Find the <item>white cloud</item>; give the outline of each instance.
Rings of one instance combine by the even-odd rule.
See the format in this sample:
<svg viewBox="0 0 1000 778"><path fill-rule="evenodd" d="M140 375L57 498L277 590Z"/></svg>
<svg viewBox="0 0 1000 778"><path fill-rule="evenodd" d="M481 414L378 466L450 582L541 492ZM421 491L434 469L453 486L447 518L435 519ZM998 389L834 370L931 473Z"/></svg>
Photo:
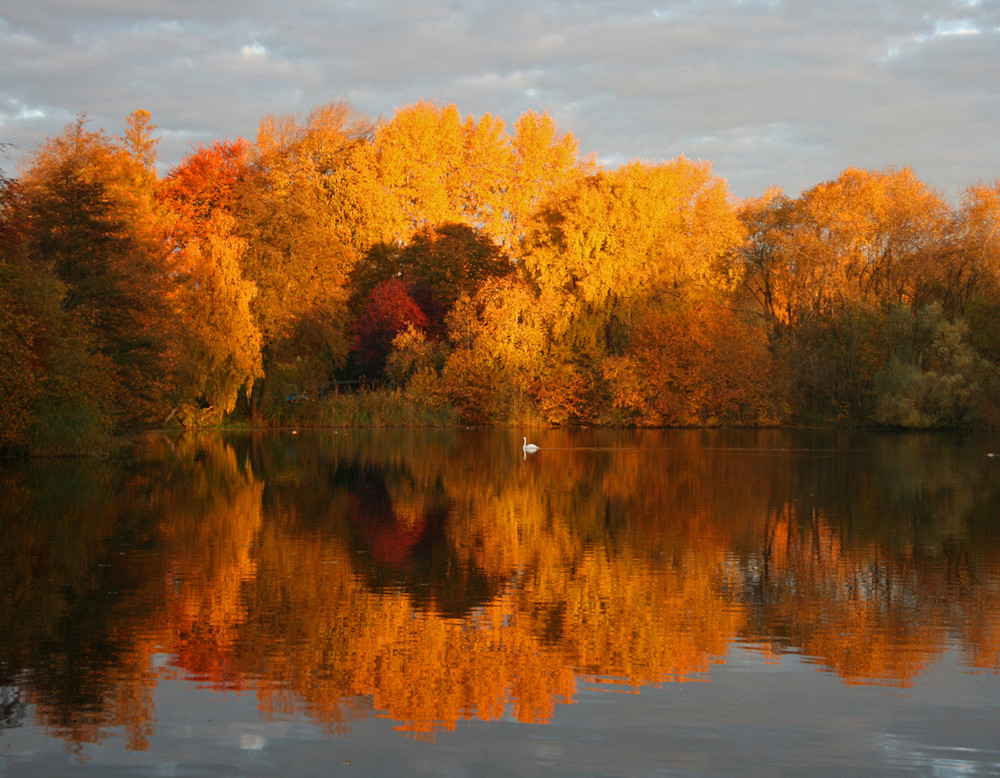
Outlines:
<svg viewBox="0 0 1000 778"><path fill-rule="evenodd" d="M267 57L267 49L258 43L248 45L244 45L241 50L241 56L245 59L262 59Z"/></svg>
<svg viewBox="0 0 1000 778"><path fill-rule="evenodd" d="M934 36L977 35L980 31L973 21L966 19L958 20L939 20L935 23Z"/></svg>

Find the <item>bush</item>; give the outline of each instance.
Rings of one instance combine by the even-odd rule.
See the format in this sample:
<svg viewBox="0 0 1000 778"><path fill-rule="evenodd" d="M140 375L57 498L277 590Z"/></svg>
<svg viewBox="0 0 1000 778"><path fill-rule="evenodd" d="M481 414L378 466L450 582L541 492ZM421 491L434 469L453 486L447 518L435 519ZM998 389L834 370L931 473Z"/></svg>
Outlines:
<svg viewBox="0 0 1000 778"><path fill-rule="evenodd" d="M982 398L988 374L996 369L977 355L967 338L968 330L963 322L952 323L947 320L940 305L935 303L921 309L910 317L909 337L899 345L897 352L875 377L876 405L873 417L878 423L889 426L924 429L930 428L967 426L982 418Z"/></svg>

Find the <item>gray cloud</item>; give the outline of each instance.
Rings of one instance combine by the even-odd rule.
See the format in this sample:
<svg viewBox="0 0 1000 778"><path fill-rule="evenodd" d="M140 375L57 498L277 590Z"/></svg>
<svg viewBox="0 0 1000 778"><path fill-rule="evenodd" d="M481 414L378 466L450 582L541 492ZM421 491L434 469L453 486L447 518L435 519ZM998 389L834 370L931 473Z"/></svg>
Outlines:
<svg viewBox="0 0 1000 778"><path fill-rule="evenodd" d="M924 181L952 195L973 182L1000 178L1000 67L1000 4L994 0L849 0L834 4L802 0L512 0L432 0L428 2L298 0L200 3L157 0L43 0L0 11L0 50L5 77L0 83L0 140L18 146L0 166L11 173L31 149L85 111L96 126L120 133L127 114L139 106L150 110L163 135L159 150L165 167L177 163L194 144L224 137L254 137L260 118L269 113L302 113L331 99L345 99L370 117L389 116L399 107L423 99L455 104L463 114L500 116L511 125L524 110L544 110L608 166L632 159L660 160L682 155L709 160L738 196L753 196L774 185L793 195L850 167L912 166Z"/></svg>

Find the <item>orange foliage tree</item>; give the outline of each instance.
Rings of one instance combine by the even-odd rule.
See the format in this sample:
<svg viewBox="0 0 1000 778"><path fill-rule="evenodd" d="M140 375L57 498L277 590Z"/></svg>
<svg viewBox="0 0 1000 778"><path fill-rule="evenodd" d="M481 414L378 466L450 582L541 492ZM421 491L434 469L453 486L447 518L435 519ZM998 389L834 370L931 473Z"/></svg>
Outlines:
<svg viewBox="0 0 1000 778"><path fill-rule="evenodd" d="M945 199L917 179L911 169L872 171L849 168L835 179L808 190L790 206L782 197L771 197L757 207L756 232L752 246L767 248L767 252L747 253L747 270L757 288L769 288L772 316L780 307L784 319L793 319L805 314L835 311L845 304L914 303L922 293L919 281L934 269L933 259L947 232L950 214Z"/></svg>
<svg viewBox="0 0 1000 778"><path fill-rule="evenodd" d="M525 246L523 270L538 294L542 309L554 314L546 324L553 340L572 355L568 361L584 383L596 384L614 376L624 365L614 361L625 354L643 319L664 308L689 301L722 298L734 287L726 257L742 236L742 227L724 181L712 175L707 163L679 159L658 166L633 162L616 171L597 174L576 190L570 190L539 212ZM592 394L587 419L598 419L615 405L601 409L604 402ZM645 381L649 376L636 374L634 380ZM629 368L634 374L640 365L634 362ZM689 348L704 348L691 341Z"/></svg>
<svg viewBox="0 0 1000 778"><path fill-rule="evenodd" d="M624 356L608 358L605 362L605 373L614 405L625 419L635 424L657 426L681 426L776 423L784 416L780 401L780 377L776 375L765 330L743 320L729 307L718 302L709 301L699 305L651 310L639 324Z"/></svg>

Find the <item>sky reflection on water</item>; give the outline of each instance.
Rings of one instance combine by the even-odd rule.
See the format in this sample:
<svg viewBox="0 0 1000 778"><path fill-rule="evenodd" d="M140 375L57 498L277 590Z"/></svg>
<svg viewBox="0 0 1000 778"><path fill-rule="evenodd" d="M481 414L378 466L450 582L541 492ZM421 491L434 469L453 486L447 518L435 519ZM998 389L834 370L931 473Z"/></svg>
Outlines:
<svg viewBox="0 0 1000 778"><path fill-rule="evenodd" d="M517 431L343 432L152 436L129 462L33 462L0 470L0 642L0 775L120 772L124 774L329 774L330 765L364 774L492 774L502 764L526 774L772 774L778 772L1000 774L996 721L1000 721L1000 529L996 521L1000 482L988 440L935 435L875 436L842 433L546 431L533 435L543 450L523 458Z"/></svg>

